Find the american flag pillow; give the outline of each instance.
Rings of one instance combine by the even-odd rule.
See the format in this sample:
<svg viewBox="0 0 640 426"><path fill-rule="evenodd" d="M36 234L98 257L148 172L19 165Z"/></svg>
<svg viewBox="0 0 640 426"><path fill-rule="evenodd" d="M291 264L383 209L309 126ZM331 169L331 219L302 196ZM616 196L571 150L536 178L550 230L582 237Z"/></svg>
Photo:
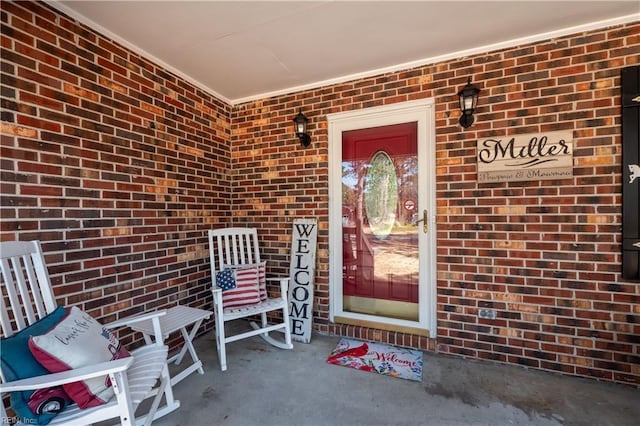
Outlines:
<svg viewBox="0 0 640 426"><path fill-rule="evenodd" d="M222 291L223 308L234 308L258 303L262 300L260 299L259 280L259 265L242 265L235 268L235 288Z"/></svg>
<svg viewBox="0 0 640 426"><path fill-rule="evenodd" d="M266 280L266 260L261 262L252 264L236 265L225 265L224 267L225 271L228 267L229 268L237 270L239 268L252 268L256 267L258 270L258 282L260 298L261 301L266 301L268 297L267 295Z"/></svg>

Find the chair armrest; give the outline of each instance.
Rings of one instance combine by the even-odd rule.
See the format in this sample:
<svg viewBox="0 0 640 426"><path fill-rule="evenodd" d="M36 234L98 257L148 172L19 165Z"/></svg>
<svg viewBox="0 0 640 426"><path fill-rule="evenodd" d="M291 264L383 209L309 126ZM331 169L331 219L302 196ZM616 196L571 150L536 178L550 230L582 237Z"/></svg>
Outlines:
<svg viewBox="0 0 640 426"><path fill-rule="evenodd" d="M167 311L165 310L161 310L153 312L125 318L110 323L104 326L108 328L113 328L125 326L129 326L138 322L147 321L151 320L154 332L154 338L155 344L159 345L163 345L163 341L164 339L161 327L159 317L166 315Z"/></svg>
<svg viewBox="0 0 640 426"><path fill-rule="evenodd" d="M265 279L268 281L278 281L280 282L281 294L285 299L287 298L288 288L290 277L269 277Z"/></svg>
<svg viewBox="0 0 640 426"><path fill-rule="evenodd" d="M105 327L110 328L115 328L124 326L128 326L135 323L161 317L161 316L166 315L166 310L157 311L134 316L132 317L128 317L118 320L117 320L105 325Z"/></svg>
<svg viewBox="0 0 640 426"><path fill-rule="evenodd" d="M267 277L266 280L269 281L280 281L282 282L283 280L288 282L290 281L290 277Z"/></svg>
<svg viewBox="0 0 640 426"><path fill-rule="evenodd" d="M113 373L125 372L133 362L133 356L119 359L57 373L53 373L45 375L28 378L0 384L0 393L10 392L40 389L88 379L102 376Z"/></svg>

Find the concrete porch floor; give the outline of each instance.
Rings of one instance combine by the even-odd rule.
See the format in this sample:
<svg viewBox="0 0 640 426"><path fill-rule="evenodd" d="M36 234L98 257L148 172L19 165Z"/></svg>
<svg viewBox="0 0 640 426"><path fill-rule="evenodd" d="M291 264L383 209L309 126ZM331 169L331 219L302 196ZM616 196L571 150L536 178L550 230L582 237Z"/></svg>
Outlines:
<svg viewBox="0 0 640 426"><path fill-rule="evenodd" d="M258 337L227 344L228 371L220 372L213 333L208 333L195 341L196 349L204 364L205 375L195 373L174 386L174 394L181 402L180 409L154 422L155 426L200 425L232 426L275 425L283 426L364 425L631 425L640 425L640 388L570 377L488 362L470 360L424 352L423 382L414 382L327 364L326 359L340 338L313 334L311 344L294 342L294 349L289 351L271 347ZM179 371L181 366L172 366L172 370Z"/></svg>

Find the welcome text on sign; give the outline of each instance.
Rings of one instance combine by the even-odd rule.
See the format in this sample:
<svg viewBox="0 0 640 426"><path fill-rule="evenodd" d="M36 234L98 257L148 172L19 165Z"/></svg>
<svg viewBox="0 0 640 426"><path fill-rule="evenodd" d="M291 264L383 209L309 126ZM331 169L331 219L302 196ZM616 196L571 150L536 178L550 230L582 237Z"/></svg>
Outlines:
<svg viewBox="0 0 640 426"><path fill-rule="evenodd" d="M315 259L317 235L317 225L315 219L299 219L294 221L293 228L292 248L290 270L291 285L289 291L289 305L292 337L296 340L300 340L306 343L310 342L312 320L313 284L315 265Z"/></svg>

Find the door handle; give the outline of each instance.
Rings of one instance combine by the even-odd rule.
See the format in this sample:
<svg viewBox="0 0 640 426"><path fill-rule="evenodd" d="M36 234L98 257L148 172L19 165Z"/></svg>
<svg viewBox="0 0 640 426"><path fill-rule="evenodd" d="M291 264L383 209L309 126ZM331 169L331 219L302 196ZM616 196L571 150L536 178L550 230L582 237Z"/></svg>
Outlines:
<svg viewBox="0 0 640 426"><path fill-rule="evenodd" d="M416 221L415 223L416 225L421 222L423 223L423 233L428 233L428 213L427 209L424 209L423 212L423 218Z"/></svg>

